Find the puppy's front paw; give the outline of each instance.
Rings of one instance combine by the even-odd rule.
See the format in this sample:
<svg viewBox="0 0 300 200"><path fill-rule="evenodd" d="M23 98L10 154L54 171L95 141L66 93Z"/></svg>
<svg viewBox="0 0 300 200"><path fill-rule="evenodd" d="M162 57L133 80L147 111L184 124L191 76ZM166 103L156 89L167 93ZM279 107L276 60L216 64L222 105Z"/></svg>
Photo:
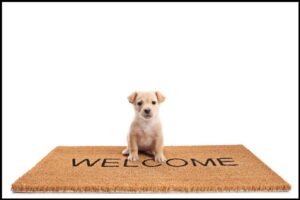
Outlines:
<svg viewBox="0 0 300 200"><path fill-rule="evenodd" d="M139 159L137 154L131 154L128 156L128 160L131 161L138 161L138 159Z"/></svg>
<svg viewBox="0 0 300 200"><path fill-rule="evenodd" d="M164 155L158 155L156 156L155 157L155 161L159 163L165 162L167 160Z"/></svg>

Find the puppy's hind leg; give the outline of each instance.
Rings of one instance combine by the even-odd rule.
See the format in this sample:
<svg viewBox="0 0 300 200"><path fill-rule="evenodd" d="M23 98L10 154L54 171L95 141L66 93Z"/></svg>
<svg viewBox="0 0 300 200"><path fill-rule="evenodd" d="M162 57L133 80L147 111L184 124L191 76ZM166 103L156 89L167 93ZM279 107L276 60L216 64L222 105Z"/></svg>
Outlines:
<svg viewBox="0 0 300 200"><path fill-rule="evenodd" d="M123 150L122 153L124 155L129 155L129 149L127 148Z"/></svg>
<svg viewBox="0 0 300 200"><path fill-rule="evenodd" d="M126 148L122 151L122 154L128 156L129 154L129 146L128 148L129 143ZM129 135L127 135L127 144L129 141Z"/></svg>

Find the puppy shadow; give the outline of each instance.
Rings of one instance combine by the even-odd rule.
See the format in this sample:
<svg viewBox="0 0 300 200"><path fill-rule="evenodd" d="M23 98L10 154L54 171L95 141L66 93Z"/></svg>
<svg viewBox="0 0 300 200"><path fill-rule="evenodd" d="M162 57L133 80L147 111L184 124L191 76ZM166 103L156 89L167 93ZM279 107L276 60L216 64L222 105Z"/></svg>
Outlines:
<svg viewBox="0 0 300 200"><path fill-rule="evenodd" d="M147 151L140 151L139 149L138 153L139 155L143 155L147 157L152 158L154 161L154 155L151 153ZM127 156L126 157L130 154L123 154L123 156Z"/></svg>

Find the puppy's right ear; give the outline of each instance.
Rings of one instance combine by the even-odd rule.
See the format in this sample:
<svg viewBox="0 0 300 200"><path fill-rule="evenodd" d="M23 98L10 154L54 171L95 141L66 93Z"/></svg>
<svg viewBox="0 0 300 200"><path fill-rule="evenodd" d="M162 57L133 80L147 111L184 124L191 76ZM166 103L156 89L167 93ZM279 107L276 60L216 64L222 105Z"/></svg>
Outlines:
<svg viewBox="0 0 300 200"><path fill-rule="evenodd" d="M159 103L161 103L165 100L165 96L163 95L161 95L163 94L158 91L155 92L155 93L157 97Z"/></svg>
<svg viewBox="0 0 300 200"><path fill-rule="evenodd" d="M134 103L137 96L137 92L133 92L129 97L128 95L128 99L129 103L133 103L132 104Z"/></svg>

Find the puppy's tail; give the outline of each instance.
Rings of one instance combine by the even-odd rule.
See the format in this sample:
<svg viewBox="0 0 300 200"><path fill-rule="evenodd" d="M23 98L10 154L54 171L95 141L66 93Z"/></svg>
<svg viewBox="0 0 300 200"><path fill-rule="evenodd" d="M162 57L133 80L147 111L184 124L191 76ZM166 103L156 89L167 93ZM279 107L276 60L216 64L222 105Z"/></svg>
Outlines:
<svg viewBox="0 0 300 200"><path fill-rule="evenodd" d="M122 152L123 155L129 155L129 151L127 147L126 150L125 148Z"/></svg>

